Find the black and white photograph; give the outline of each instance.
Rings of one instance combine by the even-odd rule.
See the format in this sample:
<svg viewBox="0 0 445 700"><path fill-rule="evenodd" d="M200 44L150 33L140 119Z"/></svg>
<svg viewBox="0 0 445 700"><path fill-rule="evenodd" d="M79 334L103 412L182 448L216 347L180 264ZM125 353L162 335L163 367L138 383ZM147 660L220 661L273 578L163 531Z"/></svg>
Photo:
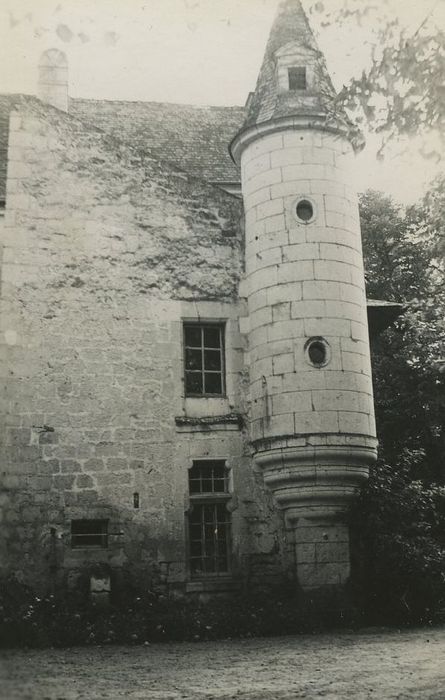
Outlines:
<svg viewBox="0 0 445 700"><path fill-rule="evenodd" d="M444 700L445 680L445 0L0 0L0 700L311 700Z"/></svg>

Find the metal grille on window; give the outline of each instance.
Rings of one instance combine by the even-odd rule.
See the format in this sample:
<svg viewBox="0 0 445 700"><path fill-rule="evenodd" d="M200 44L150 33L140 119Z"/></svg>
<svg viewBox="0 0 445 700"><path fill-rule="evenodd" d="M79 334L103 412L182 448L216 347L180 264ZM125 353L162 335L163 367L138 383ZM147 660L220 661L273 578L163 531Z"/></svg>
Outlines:
<svg viewBox="0 0 445 700"><path fill-rule="evenodd" d="M190 566L192 576L198 576L225 574L229 571L230 563L229 558L231 523L231 516L227 509L227 502L230 497L228 490L228 474L224 460L203 460L194 462L193 466L189 473L189 487L191 506L189 516Z"/></svg>
<svg viewBox="0 0 445 700"><path fill-rule="evenodd" d="M85 520L71 520L71 548L108 548L108 520Z"/></svg>
<svg viewBox="0 0 445 700"><path fill-rule="evenodd" d="M224 378L224 329L222 325L200 324L184 324L185 366L185 391L187 396L221 396L225 393Z"/></svg>

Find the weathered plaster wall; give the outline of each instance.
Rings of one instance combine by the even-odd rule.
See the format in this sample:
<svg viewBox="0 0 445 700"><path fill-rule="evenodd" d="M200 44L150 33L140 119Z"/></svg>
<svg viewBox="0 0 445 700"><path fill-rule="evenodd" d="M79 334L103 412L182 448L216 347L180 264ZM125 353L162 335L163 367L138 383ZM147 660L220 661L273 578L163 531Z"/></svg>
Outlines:
<svg viewBox="0 0 445 700"><path fill-rule="evenodd" d="M250 552L274 555L283 545L278 516L268 517L268 497L253 470L241 430L187 432L175 424L174 416L230 413L242 410L244 338L239 333L238 316L246 313L238 301L238 284L241 272L241 205L235 198L102 136L101 132L86 131L82 123L34 100L24 100L11 117L0 314L2 461L3 488L0 560L6 569L19 572L34 584L67 577L74 584L84 566L100 560L145 581L152 570L158 579L172 583L185 580L185 512L187 508L187 471L194 457L218 456L230 460L236 497L233 503L235 565L239 569ZM223 401L187 402L183 397L182 318L215 318L227 321L228 397ZM69 532L71 518L109 518L109 550L87 553L69 549ZM140 509L133 509L133 492L140 493Z"/></svg>

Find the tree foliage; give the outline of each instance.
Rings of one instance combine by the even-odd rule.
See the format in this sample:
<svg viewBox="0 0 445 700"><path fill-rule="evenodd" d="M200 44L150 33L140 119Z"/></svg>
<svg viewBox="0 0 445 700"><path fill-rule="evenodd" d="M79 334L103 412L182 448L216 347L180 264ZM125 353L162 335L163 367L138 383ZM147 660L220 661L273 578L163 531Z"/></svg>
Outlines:
<svg viewBox="0 0 445 700"><path fill-rule="evenodd" d="M389 5L388 0L382 0L376 4L359 0L344 0L340 9L330 9L328 3L318 1L311 6L311 10L322 14L321 26L354 21L358 24L375 25L370 63L341 90L338 97L339 102L362 127L381 136L381 147L378 155L382 157L388 141L400 136L409 137L434 133L442 138L441 145L424 147L423 156L440 160L445 130L445 87L442 80L445 70L445 33L435 20L435 11L438 4L426 6L423 18L415 29L407 29L402 22L402 17L386 11Z"/></svg>
<svg viewBox="0 0 445 700"><path fill-rule="evenodd" d="M403 302L405 313L373 343L373 368L377 427L379 442L379 462L371 471L370 480L352 514L354 526L360 533L362 587L366 591L368 612L382 620L426 620L445 605L445 403L444 355L445 351L445 297L443 263L438 253L438 242L442 234L445 197L445 179L438 179L421 203L404 211L381 193L369 192L361 197L361 217L368 297Z"/></svg>

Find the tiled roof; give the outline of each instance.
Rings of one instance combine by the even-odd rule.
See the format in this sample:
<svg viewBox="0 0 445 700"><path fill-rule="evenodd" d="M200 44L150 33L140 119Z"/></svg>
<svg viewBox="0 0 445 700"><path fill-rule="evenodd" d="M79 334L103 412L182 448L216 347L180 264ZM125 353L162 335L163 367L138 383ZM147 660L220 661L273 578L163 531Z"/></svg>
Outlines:
<svg viewBox="0 0 445 700"><path fill-rule="evenodd" d="M249 105L245 126L257 124L276 118L305 114L317 114L321 111L325 114L327 105L336 95L327 70L324 58L318 47L302 6L300 0L281 0L268 40L255 91ZM280 87L277 68L277 52L291 46L297 49L303 64L308 61L315 64L315 84L306 92L284 90Z"/></svg>
<svg viewBox="0 0 445 700"><path fill-rule="evenodd" d="M211 106L207 107L167 103L107 101L101 100L70 99L70 114L87 124L98 128L117 139L125 141L134 146L149 150L153 156L171 163L192 175L210 182L239 182L240 175L228 152L228 145L240 128L245 118L245 108L239 107Z"/></svg>

